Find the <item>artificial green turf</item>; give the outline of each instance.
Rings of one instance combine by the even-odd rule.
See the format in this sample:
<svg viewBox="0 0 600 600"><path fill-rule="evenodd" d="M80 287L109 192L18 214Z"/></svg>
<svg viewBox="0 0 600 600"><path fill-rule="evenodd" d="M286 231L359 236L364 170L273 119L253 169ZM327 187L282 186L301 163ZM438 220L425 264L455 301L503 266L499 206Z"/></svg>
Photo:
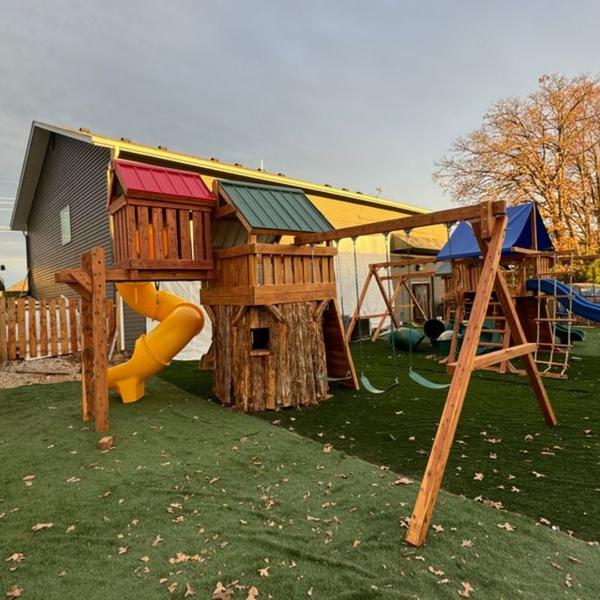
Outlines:
<svg viewBox="0 0 600 600"><path fill-rule="evenodd" d="M573 360L569 380L544 379L559 422L556 428L546 427L526 377L477 372L471 382L443 483L444 489L482 501L501 502L506 509L527 515L536 520L547 519L554 525L586 540L600 540L600 329L589 328L587 341L576 345L575 353L582 360ZM447 391L432 391L418 386L407 376L409 356L403 354L399 359L401 385L386 394L372 395L364 391L336 390L334 398L316 407L255 415L322 443L327 443L376 464L384 464L399 472L418 478L422 477ZM366 343L364 349L367 358L365 370L374 385L384 388L395 377L390 351L382 339L375 344ZM197 363L175 363L160 376L192 392L207 397L210 375L197 370ZM431 359L432 348L424 347L413 356L415 370L437 382L449 381L442 367ZM358 346L353 343L352 350L359 370ZM483 473L483 480L475 479L475 473Z"/></svg>
<svg viewBox="0 0 600 600"><path fill-rule="evenodd" d="M402 519L409 515L418 486L403 484L393 472L313 442L254 417L234 413L155 378L148 383L147 396L135 405L123 405L111 398L111 432L116 434L116 449L101 453L95 446L100 436L80 422L80 385L73 383L0 390L0 594L16 585L23 589L22 597L49 600L66 598L169 598L168 586L179 583L171 597L183 598L187 582L201 598L210 598L217 583L239 582L233 598L246 598L251 584L257 587L260 598L455 598L466 582L474 588L473 598L600 598L600 549L517 515L506 513L442 492L426 548L416 550L402 545ZM15 552L25 554L22 563L4 561ZM170 562L180 552L199 561ZM51 522L53 527L33 533L32 525ZM497 527L506 522L516 529L513 533ZM31 487L22 478L35 474ZM151 545L158 535L164 541Z"/></svg>

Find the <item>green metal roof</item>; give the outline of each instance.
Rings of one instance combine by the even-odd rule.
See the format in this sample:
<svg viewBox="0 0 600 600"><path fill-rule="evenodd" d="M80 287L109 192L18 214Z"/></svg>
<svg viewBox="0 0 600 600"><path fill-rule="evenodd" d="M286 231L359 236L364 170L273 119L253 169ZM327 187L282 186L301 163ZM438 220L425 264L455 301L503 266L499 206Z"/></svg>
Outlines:
<svg viewBox="0 0 600 600"><path fill-rule="evenodd" d="M220 180L219 184L236 207L248 222L252 229L266 229L282 231L307 232L320 232L335 229L300 189Z"/></svg>

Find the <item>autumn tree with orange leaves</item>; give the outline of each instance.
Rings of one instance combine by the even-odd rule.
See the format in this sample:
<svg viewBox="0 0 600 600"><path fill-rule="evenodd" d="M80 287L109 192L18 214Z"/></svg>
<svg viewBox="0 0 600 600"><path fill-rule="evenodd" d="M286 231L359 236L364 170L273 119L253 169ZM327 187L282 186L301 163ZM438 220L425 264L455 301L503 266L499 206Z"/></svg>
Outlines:
<svg viewBox="0 0 600 600"><path fill-rule="evenodd" d="M502 199L512 205L532 200L536 202L558 249L574 249L586 254L597 252L600 247L598 226L600 219L600 78L584 75L571 78L559 75L544 75L539 80L539 88L524 98L510 98L497 101L486 113L481 127L455 141L450 151L438 164L434 177L459 203L473 203L488 199Z"/></svg>

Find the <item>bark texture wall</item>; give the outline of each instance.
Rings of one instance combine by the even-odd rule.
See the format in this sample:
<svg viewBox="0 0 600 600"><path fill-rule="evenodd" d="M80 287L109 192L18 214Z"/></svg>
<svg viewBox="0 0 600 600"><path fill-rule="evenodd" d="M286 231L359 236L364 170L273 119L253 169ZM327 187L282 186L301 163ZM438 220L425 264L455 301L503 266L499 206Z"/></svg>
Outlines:
<svg viewBox="0 0 600 600"><path fill-rule="evenodd" d="M220 306L214 308L216 323L214 335L216 366L213 382L214 392L224 405L230 405L243 412L271 410L286 407L297 407L316 404L327 396L328 384L316 378L327 372L325 345L323 335L323 316L316 314L317 302L280 304L277 309L283 318L281 323L266 307L249 307L240 319L233 325L240 307ZM269 328L268 349L253 349L252 332L256 328Z"/></svg>

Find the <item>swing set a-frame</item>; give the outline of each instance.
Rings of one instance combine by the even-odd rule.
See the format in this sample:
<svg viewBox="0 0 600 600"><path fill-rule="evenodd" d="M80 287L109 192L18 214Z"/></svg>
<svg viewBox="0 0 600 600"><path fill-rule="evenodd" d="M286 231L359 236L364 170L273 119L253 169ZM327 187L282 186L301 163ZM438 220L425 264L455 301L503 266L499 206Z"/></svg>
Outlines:
<svg viewBox="0 0 600 600"><path fill-rule="evenodd" d="M520 357L546 423L552 426L556 425L556 418L535 361L536 343L527 341L515 304L500 264L501 253L507 226L506 203L502 201L489 201L473 206L463 207L340 229L322 233L296 235L295 244L312 244L400 230L410 231L414 228L440 224L450 224L459 221L470 221L481 251L482 267L469 319L458 359L446 365L452 377L445 404L414 508L406 538L407 543L416 546L422 545L428 530L471 377L473 371ZM493 293L502 310L512 341L512 346L477 356L477 349L487 312ZM386 297L382 286L382 295Z"/></svg>
<svg viewBox="0 0 600 600"><path fill-rule="evenodd" d="M414 314L418 313L425 322L431 318L430 307L421 305L410 286L412 279L421 279L435 276L435 269L422 271L411 271L410 267L430 265L434 263L434 258L405 258L407 259L392 260L368 265L368 273L359 296L358 303L352 315L345 334L346 341L350 341L353 333L360 319L379 318L378 323L370 338L373 343L377 340L385 324L386 319L390 318L395 328L401 327L397 316L398 309L408 309L413 312L409 318L414 318ZM365 315L361 314L366 297L372 282L376 283L376 290L380 292L385 306L383 313ZM393 289L390 295L383 283L393 281ZM397 301L404 295L409 298L409 303L402 304ZM409 268L408 272L402 272L394 273L394 269L400 271ZM385 274L381 275L380 270L384 270Z"/></svg>

